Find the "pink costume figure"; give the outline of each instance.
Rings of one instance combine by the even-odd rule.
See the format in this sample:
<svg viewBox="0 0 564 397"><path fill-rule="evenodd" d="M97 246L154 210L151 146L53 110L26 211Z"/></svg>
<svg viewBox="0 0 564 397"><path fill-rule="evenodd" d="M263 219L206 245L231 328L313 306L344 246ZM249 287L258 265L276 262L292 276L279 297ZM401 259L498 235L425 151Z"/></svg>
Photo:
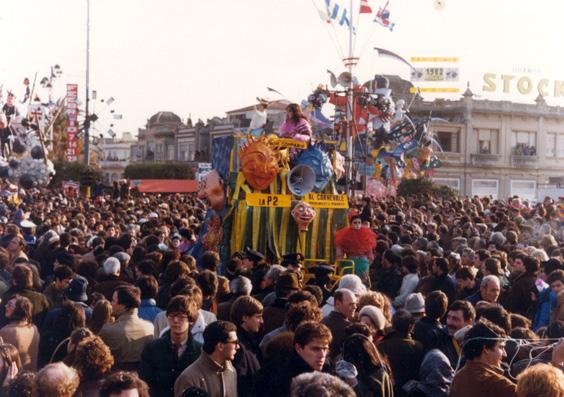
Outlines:
<svg viewBox="0 0 564 397"><path fill-rule="evenodd" d="M280 136L283 138L289 138L309 143L311 142L312 134L311 126L309 122L298 104L291 104L286 108L287 114L286 122L280 127Z"/></svg>

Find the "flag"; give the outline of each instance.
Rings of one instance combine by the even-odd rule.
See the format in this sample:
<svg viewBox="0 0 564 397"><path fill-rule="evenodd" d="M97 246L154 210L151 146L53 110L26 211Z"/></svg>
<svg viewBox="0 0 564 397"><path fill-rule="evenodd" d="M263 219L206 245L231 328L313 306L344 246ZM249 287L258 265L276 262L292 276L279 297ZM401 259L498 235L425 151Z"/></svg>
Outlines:
<svg viewBox="0 0 564 397"><path fill-rule="evenodd" d="M391 31L393 31L395 24L390 21L390 12L387 8L389 1L388 1L384 7L385 8L379 8L379 9L375 17L374 22L375 22L383 26Z"/></svg>
<svg viewBox="0 0 564 397"><path fill-rule="evenodd" d="M372 13L372 9L369 4L368 0L361 0L360 5L360 9L359 13L366 13L370 14Z"/></svg>

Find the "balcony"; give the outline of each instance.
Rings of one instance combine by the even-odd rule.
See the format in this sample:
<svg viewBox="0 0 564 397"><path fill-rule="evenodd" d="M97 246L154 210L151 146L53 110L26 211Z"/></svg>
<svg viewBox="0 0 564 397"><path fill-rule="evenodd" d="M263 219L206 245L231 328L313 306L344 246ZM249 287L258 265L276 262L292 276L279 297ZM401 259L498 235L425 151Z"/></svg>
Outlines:
<svg viewBox="0 0 564 397"><path fill-rule="evenodd" d="M503 157L499 154L483 153L473 153L475 154L471 154L471 162L473 166L492 166L496 165L499 160Z"/></svg>
<svg viewBox="0 0 564 397"><path fill-rule="evenodd" d="M523 168L535 168L539 158L535 155L511 155L511 163L514 167Z"/></svg>

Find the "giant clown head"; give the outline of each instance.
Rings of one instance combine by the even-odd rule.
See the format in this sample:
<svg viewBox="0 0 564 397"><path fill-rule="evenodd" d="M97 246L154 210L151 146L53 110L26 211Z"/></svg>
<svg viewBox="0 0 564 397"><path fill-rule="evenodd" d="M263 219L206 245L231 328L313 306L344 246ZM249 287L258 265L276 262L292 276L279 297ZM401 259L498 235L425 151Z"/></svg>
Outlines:
<svg viewBox="0 0 564 397"><path fill-rule="evenodd" d="M203 176L199 184L198 198L208 201L211 207L217 212L221 212L225 207L225 194L223 181L216 170L212 170Z"/></svg>
<svg viewBox="0 0 564 397"><path fill-rule="evenodd" d="M297 155L295 159L295 165L306 165L310 167L314 170L316 177L315 184L313 190L316 192L321 192L327 185L332 175L333 171L332 165L329 156L321 149L319 145L311 145L308 149L304 150Z"/></svg>
<svg viewBox="0 0 564 397"><path fill-rule="evenodd" d="M271 146L267 142L265 138L262 137L256 140L250 138L248 142L239 152L239 157L243 174L248 184L255 189L260 190L266 189L275 178L279 170L278 157Z"/></svg>
<svg viewBox="0 0 564 397"><path fill-rule="evenodd" d="M310 204L304 201L299 201L296 205L292 210L291 213L292 216L298 226L299 231L302 232L308 231L308 226L313 220L317 213L311 206Z"/></svg>

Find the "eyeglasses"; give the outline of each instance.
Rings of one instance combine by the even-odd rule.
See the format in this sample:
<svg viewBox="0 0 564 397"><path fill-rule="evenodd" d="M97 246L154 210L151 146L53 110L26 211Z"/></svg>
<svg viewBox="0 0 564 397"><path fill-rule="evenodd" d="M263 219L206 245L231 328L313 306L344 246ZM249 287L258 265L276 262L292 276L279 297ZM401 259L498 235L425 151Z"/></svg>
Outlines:
<svg viewBox="0 0 564 397"><path fill-rule="evenodd" d="M187 315L177 314L170 314L166 316L171 320L176 321L188 321L188 317Z"/></svg>
<svg viewBox="0 0 564 397"><path fill-rule="evenodd" d="M240 344L238 340L233 340L235 341L227 341L223 343L226 344L233 344L237 346L241 345Z"/></svg>

